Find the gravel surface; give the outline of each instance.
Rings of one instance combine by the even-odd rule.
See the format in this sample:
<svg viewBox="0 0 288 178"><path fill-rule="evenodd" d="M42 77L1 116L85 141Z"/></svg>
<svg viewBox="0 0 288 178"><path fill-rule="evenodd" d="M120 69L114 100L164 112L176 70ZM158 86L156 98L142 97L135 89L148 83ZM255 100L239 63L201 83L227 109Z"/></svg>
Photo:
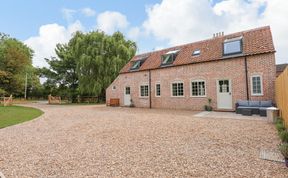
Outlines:
<svg viewBox="0 0 288 178"><path fill-rule="evenodd" d="M85 106L50 106L42 104L34 104L34 106L42 109L46 113L34 120L0 130L0 171L8 178L13 177L61 177L66 178L79 177L260 177L288 177L288 172L283 163L268 161L259 159L260 149L276 149L279 142L274 126L263 121L224 119L197 118L193 116L196 112L189 111L129 108L114 108L93 105Z"/></svg>

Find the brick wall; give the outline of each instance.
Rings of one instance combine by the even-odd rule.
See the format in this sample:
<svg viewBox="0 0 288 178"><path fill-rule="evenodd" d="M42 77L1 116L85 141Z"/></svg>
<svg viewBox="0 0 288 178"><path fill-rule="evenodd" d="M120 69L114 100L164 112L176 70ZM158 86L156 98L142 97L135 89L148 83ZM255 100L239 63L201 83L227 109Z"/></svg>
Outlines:
<svg viewBox="0 0 288 178"><path fill-rule="evenodd" d="M208 103L208 98L212 98L212 104L213 108L217 108L217 80L222 79L229 79L232 83L232 102L233 108L236 101L240 99L247 99L246 87L245 68L244 57L241 58L229 59L212 62L201 63L174 67L169 67L155 70L151 70L151 103L153 108L167 108L180 109L203 110L203 106ZM265 54L247 57L248 70L249 96L252 100L267 100L272 99L274 102L274 89L276 72L275 67L275 58L273 53ZM141 72L136 72L121 74L116 79L106 90L106 101L108 102L110 98L120 98L120 105L123 106L124 94L125 86L131 86L131 97L136 107L149 107L149 97L143 98L140 97L140 84L149 84L149 71L143 71ZM191 80L199 80L201 79L206 81L206 97L191 97ZM250 77L255 74L261 75L263 80L263 96L251 96L251 86ZM184 82L184 97L171 97L171 83L174 81L180 81ZM155 97L155 83L161 83L161 97ZM114 85L116 88L112 89Z"/></svg>

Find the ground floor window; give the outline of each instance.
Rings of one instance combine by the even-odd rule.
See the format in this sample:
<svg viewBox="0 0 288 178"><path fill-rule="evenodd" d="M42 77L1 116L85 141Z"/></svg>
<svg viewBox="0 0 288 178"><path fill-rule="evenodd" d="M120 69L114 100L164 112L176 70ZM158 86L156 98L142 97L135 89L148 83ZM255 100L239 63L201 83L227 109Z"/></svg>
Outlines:
<svg viewBox="0 0 288 178"><path fill-rule="evenodd" d="M172 83L172 96L184 96L184 86L183 82L176 82Z"/></svg>
<svg viewBox="0 0 288 178"><path fill-rule="evenodd" d="M159 96L157 97L161 96L161 87L159 83L157 83L156 86L156 96Z"/></svg>
<svg viewBox="0 0 288 178"><path fill-rule="evenodd" d="M194 96L204 96L206 95L205 86L205 81L201 80L197 80L199 81L192 81L191 84L191 95Z"/></svg>
<svg viewBox="0 0 288 178"><path fill-rule="evenodd" d="M140 95L141 97L145 97L149 96L149 86L147 85L141 85L140 88Z"/></svg>
<svg viewBox="0 0 288 178"><path fill-rule="evenodd" d="M251 78L251 85L252 95L263 95L262 79L263 78L259 75L253 75Z"/></svg>
<svg viewBox="0 0 288 178"><path fill-rule="evenodd" d="M126 95L130 95L130 87L125 87L125 93Z"/></svg>

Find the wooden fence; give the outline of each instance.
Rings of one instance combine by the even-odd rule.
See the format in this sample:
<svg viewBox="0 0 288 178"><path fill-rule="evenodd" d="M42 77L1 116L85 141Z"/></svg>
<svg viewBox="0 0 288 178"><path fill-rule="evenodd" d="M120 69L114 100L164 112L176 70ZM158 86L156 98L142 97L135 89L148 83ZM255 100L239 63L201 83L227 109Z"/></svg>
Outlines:
<svg viewBox="0 0 288 178"><path fill-rule="evenodd" d="M288 127L288 67L286 67L286 69L277 77L276 82L276 100L277 106L280 110L280 115L283 119L285 123L286 127Z"/></svg>
<svg viewBox="0 0 288 178"><path fill-rule="evenodd" d="M61 97L60 96L56 96L48 95L48 104L61 104Z"/></svg>
<svg viewBox="0 0 288 178"><path fill-rule="evenodd" d="M10 97L1 97L0 104L3 104L5 106L11 106L13 102L13 98L11 94Z"/></svg>

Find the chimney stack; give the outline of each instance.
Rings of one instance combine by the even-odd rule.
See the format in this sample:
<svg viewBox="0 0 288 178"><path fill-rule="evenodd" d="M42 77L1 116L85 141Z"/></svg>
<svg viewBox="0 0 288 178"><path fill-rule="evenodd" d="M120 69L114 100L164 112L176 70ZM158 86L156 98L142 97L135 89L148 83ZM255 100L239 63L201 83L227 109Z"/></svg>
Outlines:
<svg viewBox="0 0 288 178"><path fill-rule="evenodd" d="M215 38L219 37L224 36L224 32L217 32L219 33L215 33L213 34L213 38Z"/></svg>

